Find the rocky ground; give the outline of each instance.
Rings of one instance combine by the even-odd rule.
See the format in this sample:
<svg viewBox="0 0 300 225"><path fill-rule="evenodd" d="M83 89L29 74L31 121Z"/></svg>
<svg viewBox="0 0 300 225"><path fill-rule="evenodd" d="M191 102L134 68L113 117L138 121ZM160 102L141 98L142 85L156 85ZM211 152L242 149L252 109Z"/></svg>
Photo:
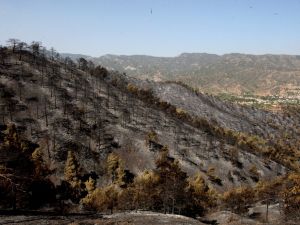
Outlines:
<svg viewBox="0 0 300 225"><path fill-rule="evenodd" d="M55 225L104 225L111 225L115 224L122 225L150 225L154 224L156 225L171 224L200 225L204 224L197 220L190 218L178 215L162 214L158 213L146 212L129 212L127 213L118 213L111 215L104 215L80 216L0 216L0 224L10 224L8 225L19 224L30 225L35 224L44 225L48 224Z"/></svg>
<svg viewBox="0 0 300 225"><path fill-rule="evenodd" d="M275 205L270 207L269 219L267 223L264 217L264 206L259 206L252 210L256 212L260 211L262 214L256 219L252 218L252 219L247 216L243 217L228 211L220 211L209 214L206 217L195 219L179 215L165 214L144 211L116 213L111 215L104 215L98 214L88 215L50 216L26 216L22 215L16 216L0 216L0 224L12 225L17 224L30 225L34 224L45 225L176 225L203 225L207 224L234 225L258 225L262 224L283 225L300 225L299 221L287 221L280 217Z"/></svg>

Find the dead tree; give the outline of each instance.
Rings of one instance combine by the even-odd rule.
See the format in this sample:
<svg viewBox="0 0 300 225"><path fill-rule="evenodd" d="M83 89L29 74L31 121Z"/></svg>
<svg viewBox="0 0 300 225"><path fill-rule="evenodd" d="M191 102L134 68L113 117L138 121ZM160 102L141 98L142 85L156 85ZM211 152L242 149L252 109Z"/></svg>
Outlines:
<svg viewBox="0 0 300 225"><path fill-rule="evenodd" d="M7 107L9 115L10 121L13 121L13 113L14 113L16 109L17 101L13 99L10 99L7 103Z"/></svg>
<svg viewBox="0 0 300 225"><path fill-rule="evenodd" d="M37 60L40 54L41 44L41 42L33 41L30 46L31 49L34 57L34 62L37 66L38 65L37 62L38 62Z"/></svg>
<svg viewBox="0 0 300 225"><path fill-rule="evenodd" d="M19 98L19 100L22 101L22 90L24 86L21 82L18 82Z"/></svg>
<svg viewBox="0 0 300 225"><path fill-rule="evenodd" d="M48 134L47 133L44 137L46 143L47 149L48 158L51 159L50 149L50 145L49 141L50 143L50 138Z"/></svg>
<svg viewBox="0 0 300 225"><path fill-rule="evenodd" d="M3 47L0 47L0 59L1 65L6 65L6 60L8 55L7 48Z"/></svg>
<svg viewBox="0 0 300 225"><path fill-rule="evenodd" d="M13 54L14 53L18 44L19 42L20 44L20 40L18 39L10 38L12 39L7 40L7 42L10 46L12 50Z"/></svg>
<svg viewBox="0 0 300 225"><path fill-rule="evenodd" d="M48 118L47 103L47 99L45 95L44 98L44 116L46 124L47 128L48 126Z"/></svg>
<svg viewBox="0 0 300 225"><path fill-rule="evenodd" d="M106 83L106 89L107 97L106 106L109 110L110 95L110 90L109 85L110 84Z"/></svg>
<svg viewBox="0 0 300 225"><path fill-rule="evenodd" d="M6 110L6 105L5 104L1 104L0 107L0 114L2 118L2 123L4 126L5 122Z"/></svg>
<svg viewBox="0 0 300 225"><path fill-rule="evenodd" d="M24 50L28 47L26 43L24 42L19 42L17 45L17 49L19 53L19 61L23 60L22 59L22 55Z"/></svg>
<svg viewBox="0 0 300 225"><path fill-rule="evenodd" d="M51 59L53 62L55 57L56 51L52 46L50 49L50 55L51 53L50 57L51 55Z"/></svg>

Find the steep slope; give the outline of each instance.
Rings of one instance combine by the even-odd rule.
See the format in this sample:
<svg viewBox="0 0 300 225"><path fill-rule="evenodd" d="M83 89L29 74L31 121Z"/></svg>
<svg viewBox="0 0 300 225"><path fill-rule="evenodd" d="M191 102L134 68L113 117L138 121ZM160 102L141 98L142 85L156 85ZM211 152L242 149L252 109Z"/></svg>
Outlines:
<svg viewBox="0 0 300 225"><path fill-rule="evenodd" d="M230 130L239 130L260 135L266 132L271 133L275 131L281 134L281 130L271 129L269 125L257 128L250 121L257 117L256 122L263 121L265 116L284 121L289 126L294 123L293 119L287 119L280 115L271 114L261 111L228 104L204 95L199 96L181 85L169 83L147 83L130 78L117 72L107 72L103 70L91 74L80 70L58 61L45 58L26 51L15 53L8 50L0 69L1 97L1 123L15 122L22 134L42 147L48 163L55 172L55 177L58 181L62 177L68 150L74 151L76 156L79 160L83 173L89 173L94 172L100 176L104 171L104 162L108 153L114 151L118 153L125 161L126 167L136 174L144 170L154 167L154 158L162 145L167 145L170 149L171 156L178 160L186 172L193 174L199 171L218 189L222 190L228 187L244 184L255 184L251 168L256 167L260 178L270 178L286 172L288 164L271 157L256 153L233 140L214 132L210 124L219 124ZM203 126L196 126L184 117L180 113L172 104L187 111L192 115L205 117L207 128ZM154 131L157 135L157 139L150 142L146 141L148 134ZM153 101L152 91L138 91L146 88L151 89L158 98ZM141 89L131 88L133 83ZM216 177L220 178L221 182L216 182ZM236 116L237 112L244 116Z"/></svg>
<svg viewBox="0 0 300 225"><path fill-rule="evenodd" d="M298 124L300 122L298 114L293 114L285 113L285 111L276 113L259 109L252 107L244 106L223 101L215 97L203 94L198 92L184 84L179 82L159 82L145 81L129 78L131 82L146 89L152 90L154 95L160 99L173 105L191 117L191 119L205 118L213 126L224 129L225 134L221 134L221 136L228 136L226 128L242 136L238 142L246 139L250 142L260 142L269 150L265 151L262 148L264 154L277 155L272 158L276 158L280 161L280 155L284 154L290 158L292 165L295 161L295 168L298 168L298 164L300 144L299 139L300 132Z"/></svg>

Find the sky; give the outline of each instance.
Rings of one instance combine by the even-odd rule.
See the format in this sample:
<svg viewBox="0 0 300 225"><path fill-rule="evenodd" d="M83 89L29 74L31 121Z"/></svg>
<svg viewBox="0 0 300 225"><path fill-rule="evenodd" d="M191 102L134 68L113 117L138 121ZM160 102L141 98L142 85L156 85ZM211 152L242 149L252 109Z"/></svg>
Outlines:
<svg viewBox="0 0 300 225"><path fill-rule="evenodd" d="M0 44L5 45L8 38L16 38L26 42L39 41L48 48L53 47L59 52L84 54L97 57L106 54L122 54L126 55L143 54L157 56L175 56L185 52L202 52L218 54L235 53L262 54L287 54L300 55L300 0L0 0Z"/></svg>

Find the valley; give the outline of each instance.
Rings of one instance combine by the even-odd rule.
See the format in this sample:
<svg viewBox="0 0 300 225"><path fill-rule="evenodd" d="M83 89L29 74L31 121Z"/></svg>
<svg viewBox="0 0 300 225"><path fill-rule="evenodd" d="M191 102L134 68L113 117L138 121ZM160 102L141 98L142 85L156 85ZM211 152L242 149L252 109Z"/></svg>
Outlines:
<svg viewBox="0 0 300 225"><path fill-rule="evenodd" d="M106 55L98 57L92 57L83 55L61 54L67 56L75 60L82 57L92 61L97 65L102 65L109 69L115 70L126 73L131 76L141 79L148 79L158 81L178 81L183 82L201 92L215 95L226 94L237 96L251 95L258 96L277 96L285 98L292 97L299 99L300 56L296 55L274 55L270 54L260 55L240 54L236 53L220 55L203 53L183 53L174 57L156 57L144 55L134 55L130 56L122 55Z"/></svg>

